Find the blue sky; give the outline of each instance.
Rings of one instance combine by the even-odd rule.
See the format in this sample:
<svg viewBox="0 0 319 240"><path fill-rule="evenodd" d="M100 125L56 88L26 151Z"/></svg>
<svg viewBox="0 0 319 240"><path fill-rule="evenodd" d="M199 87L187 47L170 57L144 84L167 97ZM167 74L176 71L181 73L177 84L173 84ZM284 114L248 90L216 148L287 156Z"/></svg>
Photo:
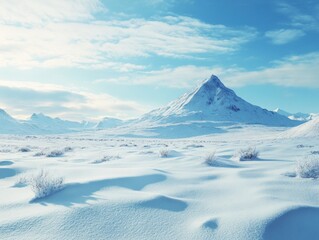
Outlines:
<svg viewBox="0 0 319 240"><path fill-rule="evenodd" d="M98 119L105 116L124 118L136 117L154 108L162 106L198 85L203 80L214 73L229 87L235 90L238 95L252 103L271 110L278 107L291 112L319 112L319 5L318 1L308 0L275 1L271 0L244 0L240 1L222 0L124 0L120 1L108 0L29 1L5 0L0 2L0 106L14 116L20 118L26 118L34 112L42 112L48 115L77 120L87 119Z"/></svg>

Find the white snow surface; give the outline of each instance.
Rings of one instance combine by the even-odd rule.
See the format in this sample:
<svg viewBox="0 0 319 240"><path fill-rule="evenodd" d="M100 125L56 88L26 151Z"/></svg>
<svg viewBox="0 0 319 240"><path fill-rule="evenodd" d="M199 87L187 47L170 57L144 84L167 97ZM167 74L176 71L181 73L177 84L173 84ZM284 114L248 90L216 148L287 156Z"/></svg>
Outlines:
<svg viewBox="0 0 319 240"><path fill-rule="evenodd" d="M312 137L318 137L319 135L319 117L317 117L299 126L292 128L288 130L283 134L282 135L283 137L292 138Z"/></svg>
<svg viewBox="0 0 319 240"><path fill-rule="evenodd" d="M278 239L316 239L319 233L318 223L319 219L318 180L294 177L295 161L304 159L319 150L319 137L282 139L278 138L287 128L259 126L244 126L231 129L227 132L192 138L168 139L110 137L103 131L57 135L25 136L1 135L0 143L0 239L8 240L25 239L65 239L69 240L104 239L233 239L239 240ZM31 187L22 180L37 173L42 169L49 172L51 176L64 179L64 188L46 197L35 200ZM248 146L256 147L260 154L257 160L240 162L232 156L239 150ZM216 157L216 163L211 166L205 163L206 156L213 153ZM38 153L46 153L59 150L64 153L58 157L48 157ZM159 154L167 149L168 155L164 158ZM21 151L22 147L29 151Z"/></svg>

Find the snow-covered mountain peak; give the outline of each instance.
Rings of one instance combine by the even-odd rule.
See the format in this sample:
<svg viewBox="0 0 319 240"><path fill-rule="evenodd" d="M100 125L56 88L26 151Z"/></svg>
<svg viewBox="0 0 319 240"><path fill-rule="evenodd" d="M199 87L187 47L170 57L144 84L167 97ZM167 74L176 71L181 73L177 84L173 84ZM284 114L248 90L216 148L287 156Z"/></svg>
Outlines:
<svg viewBox="0 0 319 240"><path fill-rule="evenodd" d="M14 120L5 110L1 109L0 110L0 119L3 120L8 120L13 121Z"/></svg>
<svg viewBox="0 0 319 240"><path fill-rule="evenodd" d="M278 108L273 111L279 114L287 117L292 120L303 121L308 121L313 119L319 114L313 113L304 113L300 112L296 113L290 113L279 108Z"/></svg>
<svg viewBox="0 0 319 240"><path fill-rule="evenodd" d="M32 120L45 119L50 118L42 113L33 113L30 118Z"/></svg>
<svg viewBox="0 0 319 240"><path fill-rule="evenodd" d="M182 96L176 100L171 102L165 107L151 111L150 113L144 115L140 120L142 121L146 120L149 121L165 123L192 121L209 121L228 122L241 123L260 124L276 126L291 126L299 124L283 116L251 104L236 95L234 91L228 88L221 82L217 76L213 75L201 84L201 85L191 92Z"/></svg>
<svg viewBox="0 0 319 240"><path fill-rule="evenodd" d="M216 88L216 89L220 88L223 89L227 88L225 86L216 75L212 75L211 77L205 80L202 84L200 88L204 88L208 90Z"/></svg>
<svg viewBox="0 0 319 240"><path fill-rule="evenodd" d="M183 96L172 102L166 107L152 111L150 115L164 116L175 115L193 115L194 113L199 114L203 117L213 114L216 115L223 115L227 112L236 112L241 110L237 103L244 100L238 98L234 91L226 87L220 80L217 76L213 75L211 77L204 81L201 85L191 92L183 95Z"/></svg>
<svg viewBox="0 0 319 240"><path fill-rule="evenodd" d="M0 116L4 116L9 115L4 111L6 110L0 109Z"/></svg>
<svg viewBox="0 0 319 240"><path fill-rule="evenodd" d="M217 76L213 75L210 78L203 82L203 84L197 88L194 92L189 95L189 99L185 105L189 110L197 110L201 109L202 110L207 108L217 108L221 107L226 108L232 108L238 100L236 95L233 90L228 88L221 82Z"/></svg>

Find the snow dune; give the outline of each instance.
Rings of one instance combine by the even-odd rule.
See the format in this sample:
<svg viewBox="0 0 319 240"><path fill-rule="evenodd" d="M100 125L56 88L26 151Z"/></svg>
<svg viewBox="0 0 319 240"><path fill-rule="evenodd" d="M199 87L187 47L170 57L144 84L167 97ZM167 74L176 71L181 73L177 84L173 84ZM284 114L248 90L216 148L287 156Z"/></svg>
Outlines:
<svg viewBox="0 0 319 240"><path fill-rule="evenodd" d="M315 207L301 206L302 207L297 207L293 209L288 210L277 217L268 224L265 230L263 237L265 239L277 240L286 239L317 239L319 234L318 221L319 223L319 208Z"/></svg>

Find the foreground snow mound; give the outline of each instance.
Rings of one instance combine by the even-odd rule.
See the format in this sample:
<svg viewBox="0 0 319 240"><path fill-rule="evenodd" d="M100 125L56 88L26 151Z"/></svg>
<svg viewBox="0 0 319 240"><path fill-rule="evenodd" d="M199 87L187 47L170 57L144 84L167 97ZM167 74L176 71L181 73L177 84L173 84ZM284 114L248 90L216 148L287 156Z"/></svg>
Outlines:
<svg viewBox="0 0 319 240"><path fill-rule="evenodd" d="M204 120L209 121L219 121L239 123L258 124L273 126L295 126L301 123L300 122L291 120L286 117L251 104L236 95L234 91L224 86L224 85L217 77L213 75L200 86L193 91L172 102L167 106L150 112L141 117L138 121L150 121L160 123L174 123L189 121L200 121Z"/></svg>
<svg viewBox="0 0 319 240"><path fill-rule="evenodd" d="M295 160L309 155L311 151L318 151L319 138L277 140L273 138L278 132L278 128L251 126L241 130L222 134L185 139L119 138L105 137L105 131L76 133L60 136L37 136L33 137L17 136L1 136L0 141L0 239L45 239L49 240L64 239L72 240L103 239L138 239L142 240L157 239L190 239L194 240L213 239L257 240L262 239L318 239L319 227L318 180L282 174L296 168ZM262 153L262 158L257 161L239 162L231 158L236 149L244 149L254 145ZM44 155L35 157L34 153L41 151L48 152L57 149L67 153L59 158L48 158ZM306 164L301 166L306 176L311 176L317 171L307 171L318 169L316 164ZM158 156L161 149L169 150L166 158ZM26 146L30 151L18 151Z"/></svg>
<svg viewBox="0 0 319 240"><path fill-rule="evenodd" d="M319 117L318 117L314 119L301 125L294 128L290 129L285 133L281 136L289 138L308 137L319 137Z"/></svg>
<svg viewBox="0 0 319 240"><path fill-rule="evenodd" d="M298 207L298 208L287 211L270 222L266 227L263 237L263 239L268 240L297 239L295 240L310 239L316 239L319 234L318 222L319 220L319 209L316 207Z"/></svg>

